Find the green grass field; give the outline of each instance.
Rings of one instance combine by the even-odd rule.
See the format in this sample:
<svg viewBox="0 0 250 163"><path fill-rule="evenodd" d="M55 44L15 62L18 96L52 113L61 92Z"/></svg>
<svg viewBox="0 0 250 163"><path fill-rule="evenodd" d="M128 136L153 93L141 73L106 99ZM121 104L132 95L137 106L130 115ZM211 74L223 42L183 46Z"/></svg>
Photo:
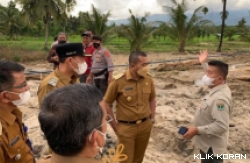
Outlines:
<svg viewBox="0 0 250 163"><path fill-rule="evenodd" d="M0 47L3 47L11 49L30 50L41 51L44 46L44 37L24 37L20 36L15 40L9 40L5 37L1 36L0 39ZM186 51L190 53L194 53L202 49L207 49L214 52L217 48L219 40L216 36L211 36L208 38L195 38L187 42ZM143 50L149 52L167 52L178 51L178 42L171 41L169 38L163 39L164 38L156 39L150 38L151 45L150 43L147 47L143 47ZM103 45L108 48L113 54L124 53L129 53L129 46L128 42L124 39L116 37L112 40ZM227 37L224 41L222 50L224 51L245 50L249 51L250 47L248 42L231 41L227 41ZM81 37L76 35L71 35L67 37L69 42L81 42ZM48 44L49 48L54 39L50 36ZM237 36L235 36L235 40L237 40Z"/></svg>

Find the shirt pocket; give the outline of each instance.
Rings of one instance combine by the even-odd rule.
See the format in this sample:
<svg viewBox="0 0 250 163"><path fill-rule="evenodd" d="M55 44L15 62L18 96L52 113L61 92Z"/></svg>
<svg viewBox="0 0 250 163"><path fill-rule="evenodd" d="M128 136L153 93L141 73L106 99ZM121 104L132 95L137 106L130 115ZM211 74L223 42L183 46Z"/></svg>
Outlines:
<svg viewBox="0 0 250 163"><path fill-rule="evenodd" d="M125 104L129 106L137 106L137 92L133 91L123 91L122 96L124 103Z"/></svg>
<svg viewBox="0 0 250 163"><path fill-rule="evenodd" d="M204 113L209 111L207 102L205 101L207 100L203 100L200 106L199 105L200 112L204 112Z"/></svg>
<svg viewBox="0 0 250 163"><path fill-rule="evenodd" d="M10 163L18 163L27 162L30 160L26 160L31 158L32 157L27 157L27 155L31 155L30 150L26 143L24 141L21 136L18 136L18 139L16 143L12 145L9 144L11 144L11 140L9 143L7 153L11 161Z"/></svg>
<svg viewBox="0 0 250 163"><path fill-rule="evenodd" d="M149 88L143 88L142 92L143 90L143 102L149 102L149 100L151 93L151 89Z"/></svg>
<svg viewBox="0 0 250 163"><path fill-rule="evenodd" d="M101 59L102 61L101 56L96 56L95 59L97 63L101 63Z"/></svg>

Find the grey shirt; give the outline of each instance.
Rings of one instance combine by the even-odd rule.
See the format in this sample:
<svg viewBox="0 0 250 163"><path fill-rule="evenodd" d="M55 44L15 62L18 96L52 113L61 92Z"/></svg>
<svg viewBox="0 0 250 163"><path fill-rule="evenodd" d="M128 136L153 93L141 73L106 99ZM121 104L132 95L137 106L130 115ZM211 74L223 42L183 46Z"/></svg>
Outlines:
<svg viewBox="0 0 250 163"><path fill-rule="evenodd" d="M227 148L229 132L229 123L230 115L232 111L233 107L231 92L227 84L223 84L215 87L211 89L207 95L202 99L202 102L195 114L194 121L194 125L198 128L200 135L196 135L193 140L195 145L204 152L206 153L211 146L215 155L220 154L227 154Z"/></svg>
<svg viewBox="0 0 250 163"><path fill-rule="evenodd" d="M91 72L93 73L97 73L101 71L107 67L107 66L111 66L112 67L108 67L108 71L113 71L114 69L112 59L110 52L105 48L100 49L102 50L95 50L92 57L92 67ZM104 73L103 75L101 75L93 78L96 79L104 79L105 77ZM101 68L98 68L99 67Z"/></svg>

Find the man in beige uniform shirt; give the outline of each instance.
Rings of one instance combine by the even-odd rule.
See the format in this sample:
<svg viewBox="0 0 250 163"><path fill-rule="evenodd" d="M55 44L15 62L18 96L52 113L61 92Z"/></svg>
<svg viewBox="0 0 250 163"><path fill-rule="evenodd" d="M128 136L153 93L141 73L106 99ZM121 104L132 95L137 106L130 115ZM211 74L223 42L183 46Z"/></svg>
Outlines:
<svg viewBox="0 0 250 163"><path fill-rule="evenodd" d="M124 144L125 148L123 153L128 156L128 159L121 163L142 163L146 149L150 136L151 131L154 121L156 105L156 95L154 83L152 77L148 73L148 67L149 61L147 56L144 52L139 51L131 53L129 57L129 68L126 72L115 78L115 80L109 84L107 91L105 95L101 104L114 119L114 115L110 107L110 106L116 99L116 121L112 121L111 125L117 135L119 144Z"/></svg>
<svg viewBox="0 0 250 163"><path fill-rule="evenodd" d="M56 46L56 50L59 58L59 65L51 74L44 78L40 85L39 85L37 94L38 98L39 105L40 105L43 99L46 94L53 90L67 85L79 83L79 75L82 75L87 69L87 65L85 61L85 55L83 51L83 45L80 43L67 43Z"/></svg>
<svg viewBox="0 0 250 163"><path fill-rule="evenodd" d="M27 130L23 123L22 113L19 107L27 103L30 97L29 85L27 83L24 72L25 68L21 65L17 63L8 61L0 61L0 163L35 163L35 158L32 151L32 147L30 141L28 137Z"/></svg>
<svg viewBox="0 0 250 163"><path fill-rule="evenodd" d="M188 127L188 130L184 136L186 138L193 138L194 143L200 150L200 158L207 158L201 160L201 163L223 163L222 155L227 153L228 138L229 132L229 123L230 115L233 109L232 102L231 92L229 88L226 83L228 72L228 64L216 60L212 60L207 63L206 69L206 73L203 77L202 80L210 89L208 94L203 98L200 106L197 110L194 119L194 127ZM203 51L200 55L199 60L203 65L206 60L208 55L207 51Z"/></svg>

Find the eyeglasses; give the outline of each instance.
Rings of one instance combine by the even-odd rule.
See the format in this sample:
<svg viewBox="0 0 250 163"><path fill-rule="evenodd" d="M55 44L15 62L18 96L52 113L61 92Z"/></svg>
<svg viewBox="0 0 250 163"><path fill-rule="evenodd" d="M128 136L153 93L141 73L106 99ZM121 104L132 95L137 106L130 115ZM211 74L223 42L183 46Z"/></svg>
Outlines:
<svg viewBox="0 0 250 163"><path fill-rule="evenodd" d="M28 86L28 84L29 83L25 82L22 84L17 86L13 86L6 88L8 89L12 89L12 88L16 89L20 89L24 88Z"/></svg>
<svg viewBox="0 0 250 163"><path fill-rule="evenodd" d="M18 86L14 86L11 88L20 89L21 89L28 86L27 82L24 83Z"/></svg>
<svg viewBox="0 0 250 163"><path fill-rule="evenodd" d="M112 115L107 114L106 123L109 123L114 119L110 116Z"/></svg>
<svg viewBox="0 0 250 163"><path fill-rule="evenodd" d="M105 122L98 127L96 128L99 128L103 126L105 124L107 124L111 122L112 120L113 122L113 118L108 114L107 113L106 121L107 122Z"/></svg>

